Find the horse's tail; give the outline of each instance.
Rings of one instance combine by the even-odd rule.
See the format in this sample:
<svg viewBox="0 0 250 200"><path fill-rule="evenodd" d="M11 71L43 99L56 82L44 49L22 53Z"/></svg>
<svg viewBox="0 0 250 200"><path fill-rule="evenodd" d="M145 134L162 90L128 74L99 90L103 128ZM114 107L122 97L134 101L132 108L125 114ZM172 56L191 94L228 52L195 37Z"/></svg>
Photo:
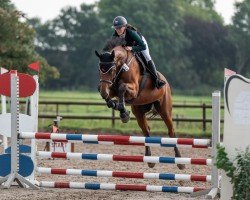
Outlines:
<svg viewBox="0 0 250 200"><path fill-rule="evenodd" d="M143 109L146 114L146 116L150 119L151 119L155 118L158 114L157 110L155 108L154 103L150 103L150 104L143 105L142 107Z"/></svg>
<svg viewBox="0 0 250 200"><path fill-rule="evenodd" d="M155 118L158 114L157 110L155 108L154 104L152 104L152 106L151 110L146 114L150 117L148 118L151 119Z"/></svg>

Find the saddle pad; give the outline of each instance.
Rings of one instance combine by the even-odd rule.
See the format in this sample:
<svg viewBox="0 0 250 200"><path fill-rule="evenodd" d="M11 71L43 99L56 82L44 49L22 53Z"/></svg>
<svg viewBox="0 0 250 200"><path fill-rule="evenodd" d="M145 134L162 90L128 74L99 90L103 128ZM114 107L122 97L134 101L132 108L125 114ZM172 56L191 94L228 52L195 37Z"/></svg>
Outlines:
<svg viewBox="0 0 250 200"><path fill-rule="evenodd" d="M142 55L141 53L136 53L135 56L137 61L138 61L140 68L141 73L142 75L146 73L147 66L146 61Z"/></svg>

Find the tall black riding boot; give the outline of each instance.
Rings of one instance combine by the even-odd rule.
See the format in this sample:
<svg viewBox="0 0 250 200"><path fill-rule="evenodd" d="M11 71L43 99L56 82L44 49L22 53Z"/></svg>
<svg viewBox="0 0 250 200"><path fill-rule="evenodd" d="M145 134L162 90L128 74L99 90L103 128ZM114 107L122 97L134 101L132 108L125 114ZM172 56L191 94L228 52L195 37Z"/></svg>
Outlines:
<svg viewBox="0 0 250 200"><path fill-rule="evenodd" d="M156 88L157 87L159 89L165 85L166 83L165 81L161 80L158 78L156 68L154 63L153 60L149 60L151 61L148 61L148 70L150 73L154 82Z"/></svg>

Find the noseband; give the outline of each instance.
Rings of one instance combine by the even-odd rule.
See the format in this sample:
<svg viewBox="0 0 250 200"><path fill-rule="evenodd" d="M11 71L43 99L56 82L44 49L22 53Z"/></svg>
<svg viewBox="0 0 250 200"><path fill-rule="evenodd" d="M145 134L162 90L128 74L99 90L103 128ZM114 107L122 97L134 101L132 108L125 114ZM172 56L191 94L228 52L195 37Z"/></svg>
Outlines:
<svg viewBox="0 0 250 200"><path fill-rule="evenodd" d="M108 74L110 70L113 70L111 69L116 68L116 66L115 62L100 62L99 65L99 70L100 74L102 74L104 76ZM111 80L101 79L100 78L100 83L103 82L110 84L112 84L112 81ZM107 68L107 70L104 69Z"/></svg>

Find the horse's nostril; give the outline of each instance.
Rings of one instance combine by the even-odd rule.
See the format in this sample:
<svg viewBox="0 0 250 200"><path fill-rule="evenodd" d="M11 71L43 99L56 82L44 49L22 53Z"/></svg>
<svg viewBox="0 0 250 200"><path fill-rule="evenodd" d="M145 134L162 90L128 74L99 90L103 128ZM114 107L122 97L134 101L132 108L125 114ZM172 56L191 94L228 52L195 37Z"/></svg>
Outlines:
<svg viewBox="0 0 250 200"><path fill-rule="evenodd" d="M98 88L98 92L100 92L100 85L98 85L97 90Z"/></svg>

